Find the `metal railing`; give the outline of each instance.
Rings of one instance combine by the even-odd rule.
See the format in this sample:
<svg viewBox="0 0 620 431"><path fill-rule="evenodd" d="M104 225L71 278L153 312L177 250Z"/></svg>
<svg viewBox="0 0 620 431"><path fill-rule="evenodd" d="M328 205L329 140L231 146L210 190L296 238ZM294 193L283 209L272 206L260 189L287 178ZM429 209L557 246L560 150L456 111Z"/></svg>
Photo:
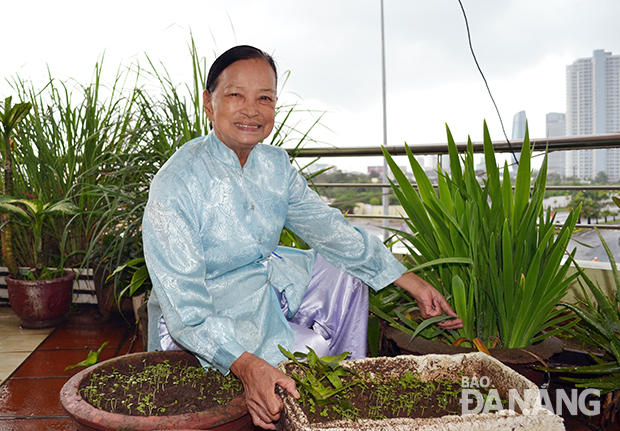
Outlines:
<svg viewBox="0 0 620 431"><path fill-rule="evenodd" d="M549 152L564 150L578 150L604 148L620 148L620 133L616 134L592 135L538 139L530 139L530 143L534 144L536 150L544 151L546 147ZM338 148L333 147L319 148L310 148L288 149L289 153L293 156L314 158L319 157L348 157L383 156L382 148L378 147L360 147ZM421 144L409 146L412 153L424 155L435 154L448 154L448 144ZM497 153L519 152L524 141L513 141L509 143L505 141L493 141L493 147ZM385 146L391 156L406 155L406 146ZM472 142L474 153L483 153L483 142ZM456 143L457 147L461 152L467 149L467 143Z"/></svg>
<svg viewBox="0 0 620 431"><path fill-rule="evenodd" d="M608 148L620 148L620 134L592 135L535 139L530 139L530 143L534 145L535 150L552 152ZM382 147L359 147L337 148L333 147L321 148L306 148L288 149L289 153L292 157L299 158L383 156ZM423 144L408 146L413 155L445 155L449 152L447 144ZM620 191L620 185L567 185L559 186L547 185L546 190L577 190L592 191L597 190ZM313 183L314 187L322 188L331 187L342 187L353 188L357 187L386 189L386 185L382 183ZM523 141L509 142L505 141L494 141L493 146L496 153L504 153L519 152L523 145ZM375 219L402 220L401 216L380 215L348 214L347 217ZM406 146L401 146L385 146L388 153L393 156L407 155ZM578 224L575 228L620 229L620 225L590 224ZM473 153L482 153L484 149L482 142L472 142ZM467 143L456 143L458 149L461 153L467 149Z"/></svg>

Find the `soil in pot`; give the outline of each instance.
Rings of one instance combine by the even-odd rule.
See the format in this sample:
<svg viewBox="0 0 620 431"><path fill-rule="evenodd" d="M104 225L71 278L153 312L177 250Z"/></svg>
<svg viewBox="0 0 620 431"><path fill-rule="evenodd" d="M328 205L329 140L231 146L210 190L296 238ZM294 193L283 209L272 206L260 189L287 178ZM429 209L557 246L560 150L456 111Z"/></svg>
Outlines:
<svg viewBox="0 0 620 431"><path fill-rule="evenodd" d="M119 430L206 429L221 431L251 430L252 422L243 398L229 387L221 388L222 384L215 391L208 385L209 377L202 376L203 372L198 359L192 354L182 351L158 351L131 354L118 357L99 363L79 372L66 382L60 393L61 405L77 425L78 429L86 431L105 430ZM116 389L108 399L102 395L104 385ZM228 395L225 399L218 396L218 389L223 389ZM173 366L179 362L188 364L190 368ZM147 365L156 365L142 375ZM180 385L185 386L183 390L172 389ZM216 380L220 380L222 376L214 373ZM93 381L89 378L95 374L99 375ZM125 405L126 414L120 413ZM161 363L166 364L161 368L156 366ZM177 408L182 414L174 414ZM123 373L126 377L118 378Z"/></svg>
<svg viewBox="0 0 620 431"><path fill-rule="evenodd" d="M215 369L206 370L199 365L193 366L186 360L178 362L165 361L153 364L145 361L135 366L126 361L120 361L93 373L80 384L79 392L85 401L97 408L113 413L134 416L169 416L204 411L214 407L228 403L234 399L243 396L243 385L232 373L225 377Z"/></svg>
<svg viewBox="0 0 620 431"><path fill-rule="evenodd" d="M341 380L344 387L352 386L333 396L328 403L317 402L309 392L302 387L298 387L301 397L299 402L311 425L343 419L353 420L362 419L380 419L406 417L411 418L428 418L461 414L461 381L445 378L428 381L421 380L418 373L407 371L401 375L394 376L387 372L383 363L376 361L366 370L348 374ZM285 367L289 375L297 374L303 376L304 372L295 364L289 364Z"/></svg>
<svg viewBox="0 0 620 431"><path fill-rule="evenodd" d="M309 431L321 429L331 431L354 430L377 431L401 431L413 429L424 431L484 430L505 431L523 430L534 431L563 431L562 419L543 408L539 399L539 390L533 383L490 356L482 353L471 354L380 357L339 362L341 367L359 372L371 371L389 378L387 386L399 386L390 377L404 375L409 371L420 375L420 380L437 384L442 379L450 379L468 388L468 393L463 389L457 399L463 399L463 408L459 405L458 412L472 414L449 414L438 417L407 417L403 415L394 418L372 419L348 420L337 419L320 423L313 423L298 401L283 390L277 392L283 397L285 408L276 428L280 431ZM316 377L320 374L307 369L302 361L289 357L291 361L278 364L278 368L285 372L292 362L306 373L315 379L308 379L318 392L331 397L329 385ZM520 397L525 403L516 402L508 411L503 401L512 395ZM341 378L342 387L347 387L345 377L330 365L337 361L323 357L324 362L330 362L327 372L331 369ZM350 401L350 397L334 387L344 401ZM483 400L482 388L489 388L487 399ZM389 402L396 405L402 401L397 399ZM338 402L339 408L347 404ZM304 385L298 381L298 389ZM476 400L471 400L471 395L475 395ZM308 364L312 362L308 354ZM425 391L420 387L416 391ZM289 373L297 382L296 377Z"/></svg>

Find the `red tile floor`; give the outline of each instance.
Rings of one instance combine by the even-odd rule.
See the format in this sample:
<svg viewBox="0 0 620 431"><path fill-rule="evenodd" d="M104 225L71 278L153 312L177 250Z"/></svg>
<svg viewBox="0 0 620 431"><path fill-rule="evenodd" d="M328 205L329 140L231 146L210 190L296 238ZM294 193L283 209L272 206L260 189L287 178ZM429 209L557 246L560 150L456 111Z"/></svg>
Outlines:
<svg viewBox="0 0 620 431"><path fill-rule="evenodd" d="M135 325L129 323L119 314L112 314L110 318L103 320L94 306L82 306L70 314L68 319L51 333L8 378L0 387L0 431L35 431L54 430L73 431L78 429L60 406L59 393L65 382L80 369L65 371L66 367L77 363L85 359L91 350L96 351L104 342L109 341L101 355L100 360L108 359L116 356L143 351L141 335L137 333ZM567 431L586 431L600 429L575 418L565 417L565 426Z"/></svg>
<svg viewBox="0 0 620 431"><path fill-rule="evenodd" d="M120 314L113 314L106 320L101 319L96 309L91 306L84 306L70 314L69 318L47 337L0 387L0 431L78 430L61 406L59 399L59 393L66 381L81 369L65 371L66 367L77 363L85 359L91 350L97 351L104 342L109 341L101 354L100 360L109 359L116 356L143 351L141 335L137 333L135 325L127 323Z"/></svg>

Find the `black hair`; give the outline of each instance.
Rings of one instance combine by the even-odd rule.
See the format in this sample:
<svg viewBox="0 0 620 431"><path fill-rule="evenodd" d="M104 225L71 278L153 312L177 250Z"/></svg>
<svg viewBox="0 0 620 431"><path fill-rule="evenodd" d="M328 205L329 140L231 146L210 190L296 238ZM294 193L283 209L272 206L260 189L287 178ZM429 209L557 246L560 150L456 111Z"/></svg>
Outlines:
<svg viewBox="0 0 620 431"><path fill-rule="evenodd" d="M241 60L256 59L261 59L265 61L270 65L274 72L276 77L276 87L277 85L277 69L272 56L257 48L247 45L240 45L229 49L217 58L212 65L207 76L206 89L209 94L213 93L217 86L219 77L224 70L229 66L234 63Z"/></svg>

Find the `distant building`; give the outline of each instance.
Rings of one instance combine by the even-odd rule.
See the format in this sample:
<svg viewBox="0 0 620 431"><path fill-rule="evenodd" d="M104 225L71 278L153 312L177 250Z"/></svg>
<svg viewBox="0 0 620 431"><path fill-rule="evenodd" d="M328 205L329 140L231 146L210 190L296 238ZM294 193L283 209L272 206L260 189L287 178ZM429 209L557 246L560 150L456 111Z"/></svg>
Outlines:
<svg viewBox="0 0 620 431"><path fill-rule="evenodd" d="M331 165L326 164L314 163L305 168L304 171L305 172L309 174L313 174L322 170L326 169Z"/></svg>
<svg viewBox="0 0 620 431"><path fill-rule="evenodd" d="M367 166L367 174L376 173L377 173L382 176L384 171L383 170L383 166ZM400 166L400 168L404 174L407 174L407 170L408 172L407 166Z"/></svg>
<svg viewBox="0 0 620 431"><path fill-rule="evenodd" d="M548 159L548 173L555 173L563 177L573 177L573 172L567 172L567 157L569 153L568 151L557 151L549 153ZM565 127L565 113L548 113L546 116L546 138L557 137L561 137L566 136Z"/></svg>
<svg viewBox="0 0 620 431"><path fill-rule="evenodd" d="M520 111L515 114L513 118L512 135L512 141L524 141L527 123L526 111ZM512 167L513 172L517 172L518 167L515 163ZM520 160L520 154L519 152L515 154L516 161ZM510 163L515 162L512 159Z"/></svg>
<svg viewBox="0 0 620 431"><path fill-rule="evenodd" d="M566 101L567 105L566 116L566 136L614 133L620 132L620 56L612 54L603 50L595 50L592 57L579 59L566 67ZM574 175L580 178L592 179L603 170L611 181L618 181L620 177L620 149L615 147L610 149L582 150L571 152L572 160L566 160L566 168L574 171L570 176Z"/></svg>
<svg viewBox="0 0 620 431"><path fill-rule="evenodd" d="M515 114L513 118L512 135L512 140L517 141L523 141L525 135L527 120L525 111L520 111Z"/></svg>
<svg viewBox="0 0 620 431"><path fill-rule="evenodd" d="M383 166L368 166L367 169L367 173L369 174L373 173L377 173L382 176L383 174Z"/></svg>

